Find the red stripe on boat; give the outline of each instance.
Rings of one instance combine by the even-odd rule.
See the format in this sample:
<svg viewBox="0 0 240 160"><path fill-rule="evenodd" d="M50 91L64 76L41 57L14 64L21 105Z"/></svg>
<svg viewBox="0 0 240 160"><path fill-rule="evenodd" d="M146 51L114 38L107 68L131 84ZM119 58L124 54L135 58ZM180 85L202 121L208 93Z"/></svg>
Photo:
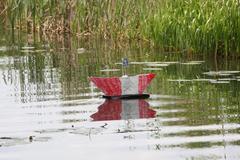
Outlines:
<svg viewBox="0 0 240 160"><path fill-rule="evenodd" d="M119 78L118 77L106 78L95 77L91 77L90 79L98 88L102 90L105 95L110 96L117 96L121 95L121 83Z"/></svg>
<svg viewBox="0 0 240 160"><path fill-rule="evenodd" d="M143 94L144 91L151 81L155 76L155 74L150 73L148 74L143 74L135 76L123 77L111 77L107 78L95 77L91 77L90 80L107 96L119 96L129 94Z"/></svg>
<svg viewBox="0 0 240 160"><path fill-rule="evenodd" d="M143 92L150 83L151 81L155 76L155 74L149 73L151 74L147 74L139 75L139 77L138 90L139 94L142 94Z"/></svg>

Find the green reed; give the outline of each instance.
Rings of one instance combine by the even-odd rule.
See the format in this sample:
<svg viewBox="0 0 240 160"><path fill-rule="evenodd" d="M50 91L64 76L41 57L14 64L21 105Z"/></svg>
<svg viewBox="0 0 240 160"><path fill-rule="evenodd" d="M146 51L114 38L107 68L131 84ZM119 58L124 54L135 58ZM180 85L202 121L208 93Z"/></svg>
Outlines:
<svg viewBox="0 0 240 160"><path fill-rule="evenodd" d="M213 0L209 1L201 0L126 0L36 0L4 0L0 6L0 10L2 26L7 26L7 28L11 28L12 32L17 31L25 31L29 33L43 33L46 35L60 35L64 33L70 33L73 35L81 36L92 35L107 39L112 39L116 41L121 40L130 40L143 39L148 41L160 48L169 51L184 51L201 53L226 54L240 54L240 4L239 0Z"/></svg>
<svg viewBox="0 0 240 160"><path fill-rule="evenodd" d="M80 35L92 34L92 33L100 35L105 38L115 38L119 39L139 36L140 32L140 25L146 18L151 11L157 8L158 0L149 0L145 1L137 0L128 0L124 1L120 0L71 0L5 0L4 7L0 7L0 12L4 10L5 20L8 27L14 29L18 29L36 32L37 29L46 32L55 33L70 32L74 34Z"/></svg>
<svg viewBox="0 0 240 160"><path fill-rule="evenodd" d="M176 50L187 50L191 52L206 53L215 53L215 55L223 52L226 56L230 53L240 53L240 5L238 0L214 0L210 1L198 0L173 0L171 1L166 1L165 5L160 10L150 17L145 25L144 33L157 45L167 48L172 48L172 47Z"/></svg>

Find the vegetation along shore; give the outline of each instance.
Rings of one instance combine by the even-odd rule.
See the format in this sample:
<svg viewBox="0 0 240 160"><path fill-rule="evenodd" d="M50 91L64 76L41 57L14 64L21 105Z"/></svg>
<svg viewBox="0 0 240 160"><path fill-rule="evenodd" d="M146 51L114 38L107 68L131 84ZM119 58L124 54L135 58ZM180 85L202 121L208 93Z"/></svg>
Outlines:
<svg viewBox="0 0 240 160"><path fill-rule="evenodd" d="M9 30L13 35L17 32L24 32L34 34L54 35L69 34L80 37L87 36L93 36L105 39L111 39L117 41L133 41L140 40L167 51L186 51L192 53L208 54L228 56L240 56L240 0L212 0L210 1L198 0L123 0L40 0L5 0L0 2L0 25L2 30Z"/></svg>

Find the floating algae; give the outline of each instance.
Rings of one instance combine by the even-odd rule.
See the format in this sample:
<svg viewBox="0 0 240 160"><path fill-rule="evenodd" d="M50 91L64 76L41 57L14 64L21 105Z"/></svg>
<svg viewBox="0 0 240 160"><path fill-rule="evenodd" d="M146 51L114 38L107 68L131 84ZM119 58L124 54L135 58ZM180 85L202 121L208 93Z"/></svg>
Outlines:
<svg viewBox="0 0 240 160"><path fill-rule="evenodd" d="M210 83L215 84L229 84L231 82L227 81L220 81L216 80L214 81L210 81Z"/></svg>
<svg viewBox="0 0 240 160"><path fill-rule="evenodd" d="M119 69L104 69L100 70L100 72L117 72L121 70Z"/></svg>
<svg viewBox="0 0 240 160"><path fill-rule="evenodd" d="M31 46L24 46L20 48L23 50L32 50L36 48L32 46Z"/></svg>
<svg viewBox="0 0 240 160"><path fill-rule="evenodd" d="M39 53L46 52L48 50L41 49L37 49L39 50L34 50L35 53Z"/></svg>
<svg viewBox="0 0 240 160"><path fill-rule="evenodd" d="M216 80L220 81L234 81L238 79L235 78L220 78Z"/></svg>
<svg viewBox="0 0 240 160"><path fill-rule="evenodd" d="M221 79L191 79L193 80L185 79L170 79L167 81L174 82L195 82L193 81L198 82L203 82L218 83L228 83L232 80L237 80L235 79L227 78L223 78Z"/></svg>
<svg viewBox="0 0 240 160"><path fill-rule="evenodd" d="M4 52L12 50L14 50L18 49L18 46L12 46L14 45L10 46L0 46L0 52Z"/></svg>
<svg viewBox="0 0 240 160"><path fill-rule="evenodd" d="M20 50L20 52L25 53L34 53L36 51L32 50Z"/></svg>
<svg viewBox="0 0 240 160"><path fill-rule="evenodd" d="M180 97L173 95L161 95L155 94L151 94L151 97L149 98L154 99L180 99Z"/></svg>
<svg viewBox="0 0 240 160"><path fill-rule="evenodd" d="M166 61L164 62L160 62L158 63L169 64L178 64L180 62L176 61Z"/></svg>
<svg viewBox="0 0 240 160"><path fill-rule="evenodd" d="M192 82L192 80L186 79L168 79L169 82Z"/></svg>
<svg viewBox="0 0 240 160"><path fill-rule="evenodd" d="M210 72L206 72L202 73L205 75L212 76L231 76L231 75L240 73L240 71L208 71Z"/></svg>
<svg viewBox="0 0 240 160"><path fill-rule="evenodd" d="M145 65L143 64L152 63L150 62L138 62L134 61L136 62L130 62L130 64L135 65Z"/></svg>
<svg viewBox="0 0 240 160"><path fill-rule="evenodd" d="M153 67L165 67L169 66L169 64L161 63L150 63L152 64L148 63L147 62L146 66Z"/></svg>
<svg viewBox="0 0 240 160"><path fill-rule="evenodd" d="M130 62L129 64L136 65L140 65L155 66L162 66L160 65L165 66L167 66L171 64L177 64L180 62L176 61L156 61L152 62L148 61L141 61L143 62L139 61L132 61L134 62ZM120 62L114 64L118 65L122 65L122 63L118 63Z"/></svg>
<svg viewBox="0 0 240 160"><path fill-rule="evenodd" d="M25 53L42 53L48 51L43 49L33 50L22 50L24 49L20 50L20 52Z"/></svg>
<svg viewBox="0 0 240 160"><path fill-rule="evenodd" d="M146 62L129 62L129 64L138 65L142 65L148 63ZM122 65L122 62L116 62L118 63L114 63L117 65Z"/></svg>
<svg viewBox="0 0 240 160"><path fill-rule="evenodd" d="M218 71L221 72L223 74L236 74L240 73L240 71Z"/></svg>
<svg viewBox="0 0 240 160"><path fill-rule="evenodd" d="M205 62L203 61L190 61L185 63L181 63L179 64L186 65L199 65Z"/></svg>
<svg viewBox="0 0 240 160"><path fill-rule="evenodd" d="M146 62L129 62L132 64L140 64L140 65L144 64L148 65L149 64L169 64L167 65L172 64L176 64L180 62L176 61L160 61L150 62L144 61Z"/></svg>
<svg viewBox="0 0 240 160"><path fill-rule="evenodd" d="M199 79L193 79L193 81L200 82L209 82L213 80L216 80L214 79L205 79L201 78Z"/></svg>
<svg viewBox="0 0 240 160"><path fill-rule="evenodd" d="M143 68L143 70L150 71L159 71L163 69L161 68Z"/></svg>

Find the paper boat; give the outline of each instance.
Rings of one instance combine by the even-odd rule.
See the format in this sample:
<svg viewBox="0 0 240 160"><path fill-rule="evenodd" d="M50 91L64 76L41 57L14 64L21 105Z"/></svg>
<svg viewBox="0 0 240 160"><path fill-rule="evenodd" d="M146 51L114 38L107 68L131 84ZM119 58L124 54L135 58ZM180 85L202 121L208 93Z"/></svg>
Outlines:
<svg viewBox="0 0 240 160"><path fill-rule="evenodd" d="M155 76L155 74L150 73L148 74L142 74L134 76L111 77L90 77L90 79L104 94L103 98L107 98L114 99L116 98L125 99L144 98L148 98L149 96L150 95L146 94L143 93L146 88L150 83L151 81Z"/></svg>

